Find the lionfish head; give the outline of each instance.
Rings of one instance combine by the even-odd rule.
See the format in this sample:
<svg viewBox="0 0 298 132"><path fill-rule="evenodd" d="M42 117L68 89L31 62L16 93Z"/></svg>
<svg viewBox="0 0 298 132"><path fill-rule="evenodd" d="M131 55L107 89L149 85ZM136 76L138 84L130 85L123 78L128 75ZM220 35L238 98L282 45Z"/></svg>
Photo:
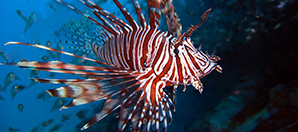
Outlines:
<svg viewBox="0 0 298 132"><path fill-rule="evenodd" d="M172 43L171 49L172 55L174 55L178 64L180 68L178 71L181 70L180 74L182 74L178 76L183 76L183 80L179 80L180 83L186 85L192 85L198 90L199 90L201 94L203 90L203 86L200 80L202 78L208 74L213 70L215 69L219 72L221 72L222 68L215 62L221 59L220 57L213 55L209 55L206 51L206 53L202 52L201 50L194 47L194 43L191 39L190 37L193 32L194 31L206 20L208 15L211 10L212 9L209 9L201 16L202 22L195 26L191 26L185 33L175 38L171 41Z"/></svg>

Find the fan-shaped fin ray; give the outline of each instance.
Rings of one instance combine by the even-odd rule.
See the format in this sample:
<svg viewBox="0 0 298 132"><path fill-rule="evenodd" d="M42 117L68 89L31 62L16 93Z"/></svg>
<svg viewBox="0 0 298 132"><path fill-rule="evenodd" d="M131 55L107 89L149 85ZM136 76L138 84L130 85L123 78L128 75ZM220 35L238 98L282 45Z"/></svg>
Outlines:
<svg viewBox="0 0 298 132"><path fill-rule="evenodd" d="M139 23L140 21L141 27L145 28L143 27L147 26L146 21L141 9L139 4L137 0L133 0L133 2L138 18Z"/></svg>
<svg viewBox="0 0 298 132"><path fill-rule="evenodd" d="M152 131L157 132L159 130L160 120L160 108L159 110L160 106L158 102L154 107L153 105L152 118L151 120L152 124L151 122L152 126L151 127Z"/></svg>
<svg viewBox="0 0 298 132"><path fill-rule="evenodd" d="M89 0L87 1L85 0L80 2L84 3L87 6L92 9L94 14L107 26L113 28L116 32L115 28L118 26L120 27L122 31L126 31L127 28L129 28L131 27L124 22L113 15L107 12L100 7L98 6L93 2ZM111 22L108 22L104 19L107 19ZM91 4L88 4L89 3Z"/></svg>
<svg viewBox="0 0 298 132"><path fill-rule="evenodd" d="M175 112L175 106L171 98L165 93L164 94L166 100L165 101L169 107L170 110L170 108L173 109Z"/></svg>
<svg viewBox="0 0 298 132"><path fill-rule="evenodd" d="M83 84L85 85L71 85L63 87L60 87L55 89L47 90L47 91L51 96L58 97L64 97L68 98L75 97L86 96L95 94L102 95L104 94L101 89L101 86L97 84L93 84L89 85Z"/></svg>
<svg viewBox="0 0 298 132"><path fill-rule="evenodd" d="M89 5L87 5L88 7L92 9L96 12L102 15L111 21L117 23L117 25L120 25L118 26L122 25L128 28L130 27L129 25L118 18L112 14L103 9L97 5L93 2L90 2L90 0L87 0L92 6L92 7ZM85 1L87 1L85 0L83 0Z"/></svg>
<svg viewBox="0 0 298 132"><path fill-rule="evenodd" d="M167 101L169 100L165 99L163 101L163 105L165 106L165 110L167 115L169 118L169 125L171 123L172 119L172 114L170 106L168 102Z"/></svg>
<svg viewBox="0 0 298 132"><path fill-rule="evenodd" d="M166 15L166 19L167 23L168 32L174 36L176 36L176 37L180 36L182 31L182 27L180 23L180 19L179 19L177 14L176 11L176 10L172 3L172 0L162 0L161 5L162 10L161 8L162 13Z"/></svg>
<svg viewBox="0 0 298 132"><path fill-rule="evenodd" d="M84 77L93 76L97 76L112 75L128 75L131 73L115 73L111 72L107 73L101 73L93 72L81 71L67 70L63 70L49 69L35 68L31 68L35 70L44 71L58 73L64 73L71 74L80 75Z"/></svg>
<svg viewBox="0 0 298 132"><path fill-rule="evenodd" d="M140 122L140 118L139 118L141 115L144 104L145 99L144 96L144 95L141 97L140 97L139 101L136 106L136 108L135 108L131 119L132 131L140 131L139 122Z"/></svg>
<svg viewBox="0 0 298 132"><path fill-rule="evenodd" d="M112 95L112 94L122 90L128 86L130 86L136 83L137 82L135 78L133 77L128 77L130 78L126 78L118 79L118 81L107 80L101 81L103 80L100 80L96 82L74 82L69 85L65 87L60 87L55 89L47 90L50 94L51 95L55 97L79 98L84 97L88 97L92 95L96 95L104 97Z"/></svg>
<svg viewBox="0 0 298 132"><path fill-rule="evenodd" d="M143 130L151 131L150 130L151 123L152 113L152 108L153 106L151 102L146 103L149 104L144 106L147 106L146 111L143 112L145 112L144 115L144 120L143 121L145 122L142 122L142 125L144 129Z"/></svg>
<svg viewBox="0 0 298 132"><path fill-rule="evenodd" d="M14 63L0 63L2 65L14 65L18 66L22 68L26 68L35 70L52 72L59 73L64 73L80 75L84 77L99 76L103 76L122 75L127 75L136 76L139 74L135 74L138 72L133 72L118 70L111 70L108 68L106 69L105 67L93 67L96 68L98 72L94 71L90 71L86 70L84 72L84 68L85 66L71 65L71 67L65 67L69 64L63 64L64 68L59 68L60 66L56 68L53 68L46 65L47 64L49 64L46 62L38 62L38 63L34 61L33 62L29 61L20 61L22 62ZM86 69L87 68L91 68L93 66L86 66ZM100 71L101 68L104 70ZM35 65L37 64L42 64L40 65ZM48 63L50 64L48 65L52 64L53 63ZM34 63L34 65L31 64ZM77 68L75 67L77 66ZM78 68L79 67L81 68Z"/></svg>
<svg viewBox="0 0 298 132"><path fill-rule="evenodd" d="M158 28L160 21L161 14L160 7L160 1L158 0L147 0L148 6L149 17L149 21L150 27L154 29L157 28Z"/></svg>
<svg viewBox="0 0 298 132"><path fill-rule="evenodd" d="M130 26L132 26L132 27L135 31L138 27L138 25L127 11L118 0L113 0L114 2L120 10L128 22L129 22Z"/></svg>
<svg viewBox="0 0 298 132"><path fill-rule="evenodd" d="M102 81L112 81L125 78L127 79L129 78L136 77L138 76L126 75L107 75L103 76L95 76L97 77L90 76L86 79L53 79L37 78L30 78L31 80L41 83L48 83L59 84L57 83L64 84L68 84L66 85L81 83L93 83L97 82L101 80Z"/></svg>
<svg viewBox="0 0 298 132"><path fill-rule="evenodd" d="M47 50L56 52L71 56L84 59L90 61L95 62L101 64L107 65L110 66L114 66L114 65L99 61L85 57L80 56L76 55L75 55L71 53L66 52L57 50L52 48L41 45L29 44L30 43L15 42L9 42L4 45L16 44L25 45L26 45L39 48Z"/></svg>
<svg viewBox="0 0 298 132"><path fill-rule="evenodd" d="M106 30L114 35L118 34L112 29L104 25L103 25L94 19L90 17L86 14L85 14L72 6L60 0L56 0L59 2L67 6L75 11L89 19L94 22L98 25L102 27Z"/></svg>
<svg viewBox="0 0 298 132"><path fill-rule="evenodd" d="M64 87L60 87L55 89L47 90L47 91L51 96L58 97L75 98L67 105L62 107L61 109L69 108L70 107L84 104L99 100L105 99L109 99L112 96L122 94L119 96L124 96L125 94L129 94L131 93L126 93L132 90L136 90L133 88L131 88L136 86L136 79L131 79L123 78L124 81L116 81L120 83L114 83L110 81L109 82L108 84L103 82L93 83L88 83L82 82Z"/></svg>
<svg viewBox="0 0 298 132"><path fill-rule="evenodd" d="M84 104L89 103L103 99L98 97L100 96L93 95L91 96L86 97L88 98L77 98L73 99L70 103L66 105L61 107L60 110L66 109L73 106L76 106Z"/></svg>
<svg viewBox="0 0 298 132"><path fill-rule="evenodd" d="M164 102L160 101L162 102L159 102L161 108L159 109L161 110L160 115L160 121L162 125L163 131L165 132L167 127L167 118L165 106Z"/></svg>
<svg viewBox="0 0 298 132"><path fill-rule="evenodd" d="M93 124L99 121L106 116L118 108L119 108L120 104L130 96L135 90L139 88L139 87L138 83L134 84L129 86L130 87L125 88L118 93L114 94L111 96L107 97L107 98L100 112L95 115L82 129L83 130L87 129L89 127Z"/></svg>
<svg viewBox="0 0 298 132"><path fill-rule="evenodd" d="M133 114L135 109L139 102L140 97L143 93L144 92L142 88L141 90L136 91L129 96L121 105L120 111L119 118L118 126L116 131L123 131L129 120L131 120L132 114Z"/></svg>
<svg viewBox="0 0 298 132"><path fill-rule="evenodd" d="M52 69L67 70L84 71L99 71L103 73L109 72L118 73L125 73L130 74L131 72L132 71L117 69L119 68L109 67L105 67L89 66L85 66L70 64L65 63L58 61L39 62L35 61L28 61L22 60L16 63L12 62L10 63L6 63L6 65L14 65L18 66L22 68L33 68L48 69Z"/></svg>
<svg viewBox="0 0 298 132"><path fill-rule="evenodd" d="M141 108L141 113L138 119L137 124L137 130L143 130L147 129L146 126L146 125L149 121L148 122L149 117L148 119L149 115L149 111L150 105L148 104L148 100L146 99L145 98L143 102L140 102L143 104L139 107L141 107L140 110Z"/></svg>

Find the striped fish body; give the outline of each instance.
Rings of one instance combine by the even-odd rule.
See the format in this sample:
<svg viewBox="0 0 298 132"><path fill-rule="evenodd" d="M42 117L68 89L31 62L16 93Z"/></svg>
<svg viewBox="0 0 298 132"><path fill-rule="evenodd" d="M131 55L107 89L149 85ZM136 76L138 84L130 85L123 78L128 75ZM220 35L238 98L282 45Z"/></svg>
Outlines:
<svg viewBox="0 0 298 132"><path fill-rule="evenodd" d="M158 29L161 12L161 8L172 7L171 1L165 0L160 1L156 0L148 0L148 4L149 24L147 24L137 1L133 0L138 19L138 23L134 20L118 0L113 0L124 16L128 23L126 23L103 9L90 0L79 0L92 10L97 19L93 18L88 15L81 12L72 6L60 0L57 1L69 7L87 18L98 26L99 36L102 40L101 44L90 41L87 36L84 47L90 47L90 49L97 57L100 61L85 57L79 56L40 45L36 45L18 42L10 42L6 44L19 44L32 46L80 58L100 64L106 65L105 67L95 66L83 66L65 63L57 61L44 62L28 61L22 61L15 63L0 63L8 65L16 65L23 68L53 72L75 74L83 77L86 79L47 79L33 78L33 80L43 83L59 83L68 85L46 91L55 97L59 97L74 98L69 104L60 108L63 109L99 100L105 100L103 107L82 129L86 129L106 116L116 110L119 110L119 122L117 127L117 131L122 131L129 127L131 131L157 131L161 130L166 131L168 124L172 119L172 112L175 108L173 98L173 93L178 85L192 85L202 93L203 89L200 79L208 74L215 69L220 72L222 68L215 62L221 58L213 55L209 55L194 47L193 43L190 37L193 31L197 28L207 19L210 9L203 14L201 23L188 29L187 32L181 35L178 26L173 24L179 21L167 22L169 27L168 32L164 32ZM70 36L75 36L80 39L81 34L87 34L83 31L80 33L73 31ZM173 17L169 17L169 20L177 19L177 16ZM176 14L167 11L167 15ZM74 49L81 49L75 46ZM168 11L175 11L173 9Z"/></svg>
<svg viewBox="0 0 298 132"><path fill-rule="evenodd" d="M163 32L157 29L151 29L148 27L145 28L140 28L133 32L126 31L126 34L119 34L107 40L107 42L102 46L94 44L92 46L92 51L96 54L98 58L121 69L136 71L144 73L150 72L150 74L154 74L156 76L153 78L158 78L160 82L166 84L163 88L168 86L177 85L193 85L202 92L202 87L199 79L208 74L215 68L219 68L216 62L219 58L215 56L210 56L195 48L192 41L190 37L186 37L181 43L182 44L177 44L177 37L173 36L167 32Z"/></svg>
<svg viewBox="0 0 298 132"><path fill-rule="evenodd" d="M141 28L134 32L129 32L126 34L120 34L110 39L102 46L94 44L92 45L92 49L99 59L104 60L106 63L114 65L121 69L123 69L141 72L150 71L155 75L155 78L159 78L161 81L166 82L167 86L176 85L189 85L197 82L201 78L210 73L217 66L216 62L217 58L216 57L212 57L195 48L193 45L193 43L189 37L184 40L181 45L175 47L175 42L177 38L166 32L163 32L157 29Z"/></svg>

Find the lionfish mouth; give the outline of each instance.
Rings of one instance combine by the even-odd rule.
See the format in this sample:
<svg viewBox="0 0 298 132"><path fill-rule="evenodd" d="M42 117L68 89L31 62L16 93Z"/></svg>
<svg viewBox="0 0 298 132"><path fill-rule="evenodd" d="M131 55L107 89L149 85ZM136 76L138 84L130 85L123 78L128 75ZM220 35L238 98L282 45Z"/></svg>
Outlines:
<svg viewBox="0 0 298 132"><path fill-rule="evenodd" d="M72 6L60 0L56 0L63 4L85 17L89 21L84 21L74 24L70 24L68 28L63 28L63 32L68 41L63 41L65 45L70 44L76 45L69 48L95 55L98 59L93 59L45 46L41 45L18 42L9 42L4 45L10 45L15 44L26 45L52 51L95 63L102 66L84 65L65 63L58 61L39 62L37 61L25 61L6 63L0 63L0 65L14 65L23 68L29 68L34 70L61 73L74 74L83 77L83 79L50 79L32 78L35 82L46 83L63 84L67 85L54 89L46 90L52 97L69 98L73 98L71 102L60 109L63 109L92 102L99 100L105 100L101 110L84 126L80 129L85 130L111 113L117 110L119 111L119 121L116 131L122 131L129 129L132 131L166 131L172 119L172 111L175 110L175 95L178 84L183 84L185 91L187 85L192 85L202 93L203 89L203 85L200 80L214 69L221 73L222 68L214 62L221 59L216 56L209 56L200 51L194 55L180 47L182 42L191 49L195 49L190 38L191 34L206 20L211 9L209 9L201 16L202 22L188 29L187 32L181 35L182 28L177 14L171 0L148 0L148 24L137 1L133 0L133 4L135 8L138 20L138 24L131 16L118 0L113 0L116 5L122 13L127 23L121 20L96 4L91 0L79 0L92 11L93 15L83 13ZM160 18L163 13L166 16L168 31L164 32L158 29L160 22Z"/></svg>

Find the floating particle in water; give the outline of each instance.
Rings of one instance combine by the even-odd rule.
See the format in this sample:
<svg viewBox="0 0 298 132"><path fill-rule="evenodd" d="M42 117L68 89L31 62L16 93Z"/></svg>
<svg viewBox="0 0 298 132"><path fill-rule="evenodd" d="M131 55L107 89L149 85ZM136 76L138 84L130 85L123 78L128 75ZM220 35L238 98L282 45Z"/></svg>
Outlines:
<svg viewBox="0 0 298 132"><path fill-rule="evenodd" d="M8 62L8 58L7 57L3 51L2 52L0 48L0 56L7 62Z"/></svg>
<svg viewBox="0 0 298 132"><path fill-rule="evenodd" d="M51 58L47 55L45 55L40 58L44 61L50 60L48 59Z"/></svg>
<svg viewBox="0 0 298 132"><path fill-rule="evenodd" d="M281 9L285 7L284 6L286 5L286 2L282 1L281 1L279 5L277 7Z"/></svg>
<svg viewBox="0 0 298 132"><path fill-rule="evenodd" d="M47 41L45 46L49 47L53 46L52 45L50 41Z"/></svg>
<svg viewBox="0 0 298 132"><path fill-rule="evenodd" d="M63 122L69 119L70 115L62 115L62 117L61 121Z"/></svg>
<svg viewBox="0 0 298 132"><path fill-rule="evenodd" d="M3 100L6 99L1 96L1 91L0 94L0 100ZM0 87L1 89L1 85Z"/></svg>
<svg viewBox="0 0 298 132"><path fill-rule="evenodd" d="M11 127L10 126L8 130L10 131L8 132L16 132L21 131L19 129L15 129Z"/></svg>
<svg viewBox="0 0 298 132"><path fill-rule="evenodd" d="M50 130L49 132L53 132L59 130L62 125L63 124L60 124L53 126Z"/></svg>
<svg viewBox="0 0 298 132"><path fill-rule="evenodd" d="M48 4L51 9L55 11L56 11L56 10L52 4L50 3Z"/></svg>
<svg viewBox="0 0 298 132"><path fill-rule="evenodd" d="M17 106L18 112L22 112L24 108L23 104L20 104Z"/></svg>
<svg viewBox="0 0 298 132"><path fill-rule="evenodd" d="M253 37L250 36L246 36L246 40L249 40Z"/></svg>
<svg viewBox="0 0 298 132"><path fill-rule="evenodd" d="M85 59L79 58L75 58L70 62L73 64L79 64L77 65L84 63ZM87 54L83 54L83 57L87 57Z"/></svg>
<svg viewBox="0 0 298 132"><path fill-rule="evenodd" d="M47 92L44 91L42 92L37 95L37 99L47 100L48 99L51 97Z"/></svg>
<svg viewBox="0 0 298 132"><path fill-rule="evenodd" d="M34 77L41 71L37 70L31 70L30 75L30 77Z"/></svg>
<svg viewBox="0 0 298 132"><path fill-rule="evenodd" d="M22 19L26 22L25 28L23 32L24 35L28 29L33 25L36 19L36 13L34 12L31 13L28 18L24 16L23 15L20 10L18 10L16 11L19 16L23 18Z"/></svg>
<svg viewBox="0 0 298 132"><path fill-rule="evenodd" d="M88 114L88 110L81 110L75 115L80 119L86 118L84 117Z"/></svg>
<svg viewBox="0 0 298 132"><path fill-rule="evenodd" d="M278 29L282 24L281 22L277 24L276 24L274 28L274 30Z"/></svg>
<svg viewBox="0 0 298 132"><path fill-rule="evenodd" d="M11 101L16 95L16 94L23 90L24 90L25 86L15 84L11 89Z"/></svg>
<svg viewBox="0 0 298 132"><path fill-rule="evenodd" d="M54 104L51 110L51 112L62 107L66 102L66 100L61 98L59 99L57 99Z"/></svg>
<svg viewBox="0 0 298 132"><path fill-rule="evenodd" d="M41 124L44 128L45 127L51 124L54 120L55 119L50 119L46 121L45 121Z"/></svg>
<svg viewBox="0 0 298 132"><path fill-rule="evenodd" d="M51 77L53 77L57 74L53 72L52 72L48 75Z"/></svg>
<svg viewBox="0 0 298 132"><path fill-rule="evenodd" d="M8 86L12 83L12 81L15 79L19 79L20 81L20 78L16 76L13 72L11 72L7 74L4 81L4 87L0 90L5 91L7 87Z"/></svg>
<svg viewBox="0 0 298 132"><path fill-rule="evenodd" d="M29 132L41 132L42 130L40 125L39 125L35 127Z"/></svg>
<svg viewBox="0 0 298 132"><path fill-rule="evenodd" d="M56 50L61 51L63 50L63 46L61 44L57 43L56 46ZM57 52L56 54L58 54L56 56L59 61L60 57L61 53Z"/></svg>

